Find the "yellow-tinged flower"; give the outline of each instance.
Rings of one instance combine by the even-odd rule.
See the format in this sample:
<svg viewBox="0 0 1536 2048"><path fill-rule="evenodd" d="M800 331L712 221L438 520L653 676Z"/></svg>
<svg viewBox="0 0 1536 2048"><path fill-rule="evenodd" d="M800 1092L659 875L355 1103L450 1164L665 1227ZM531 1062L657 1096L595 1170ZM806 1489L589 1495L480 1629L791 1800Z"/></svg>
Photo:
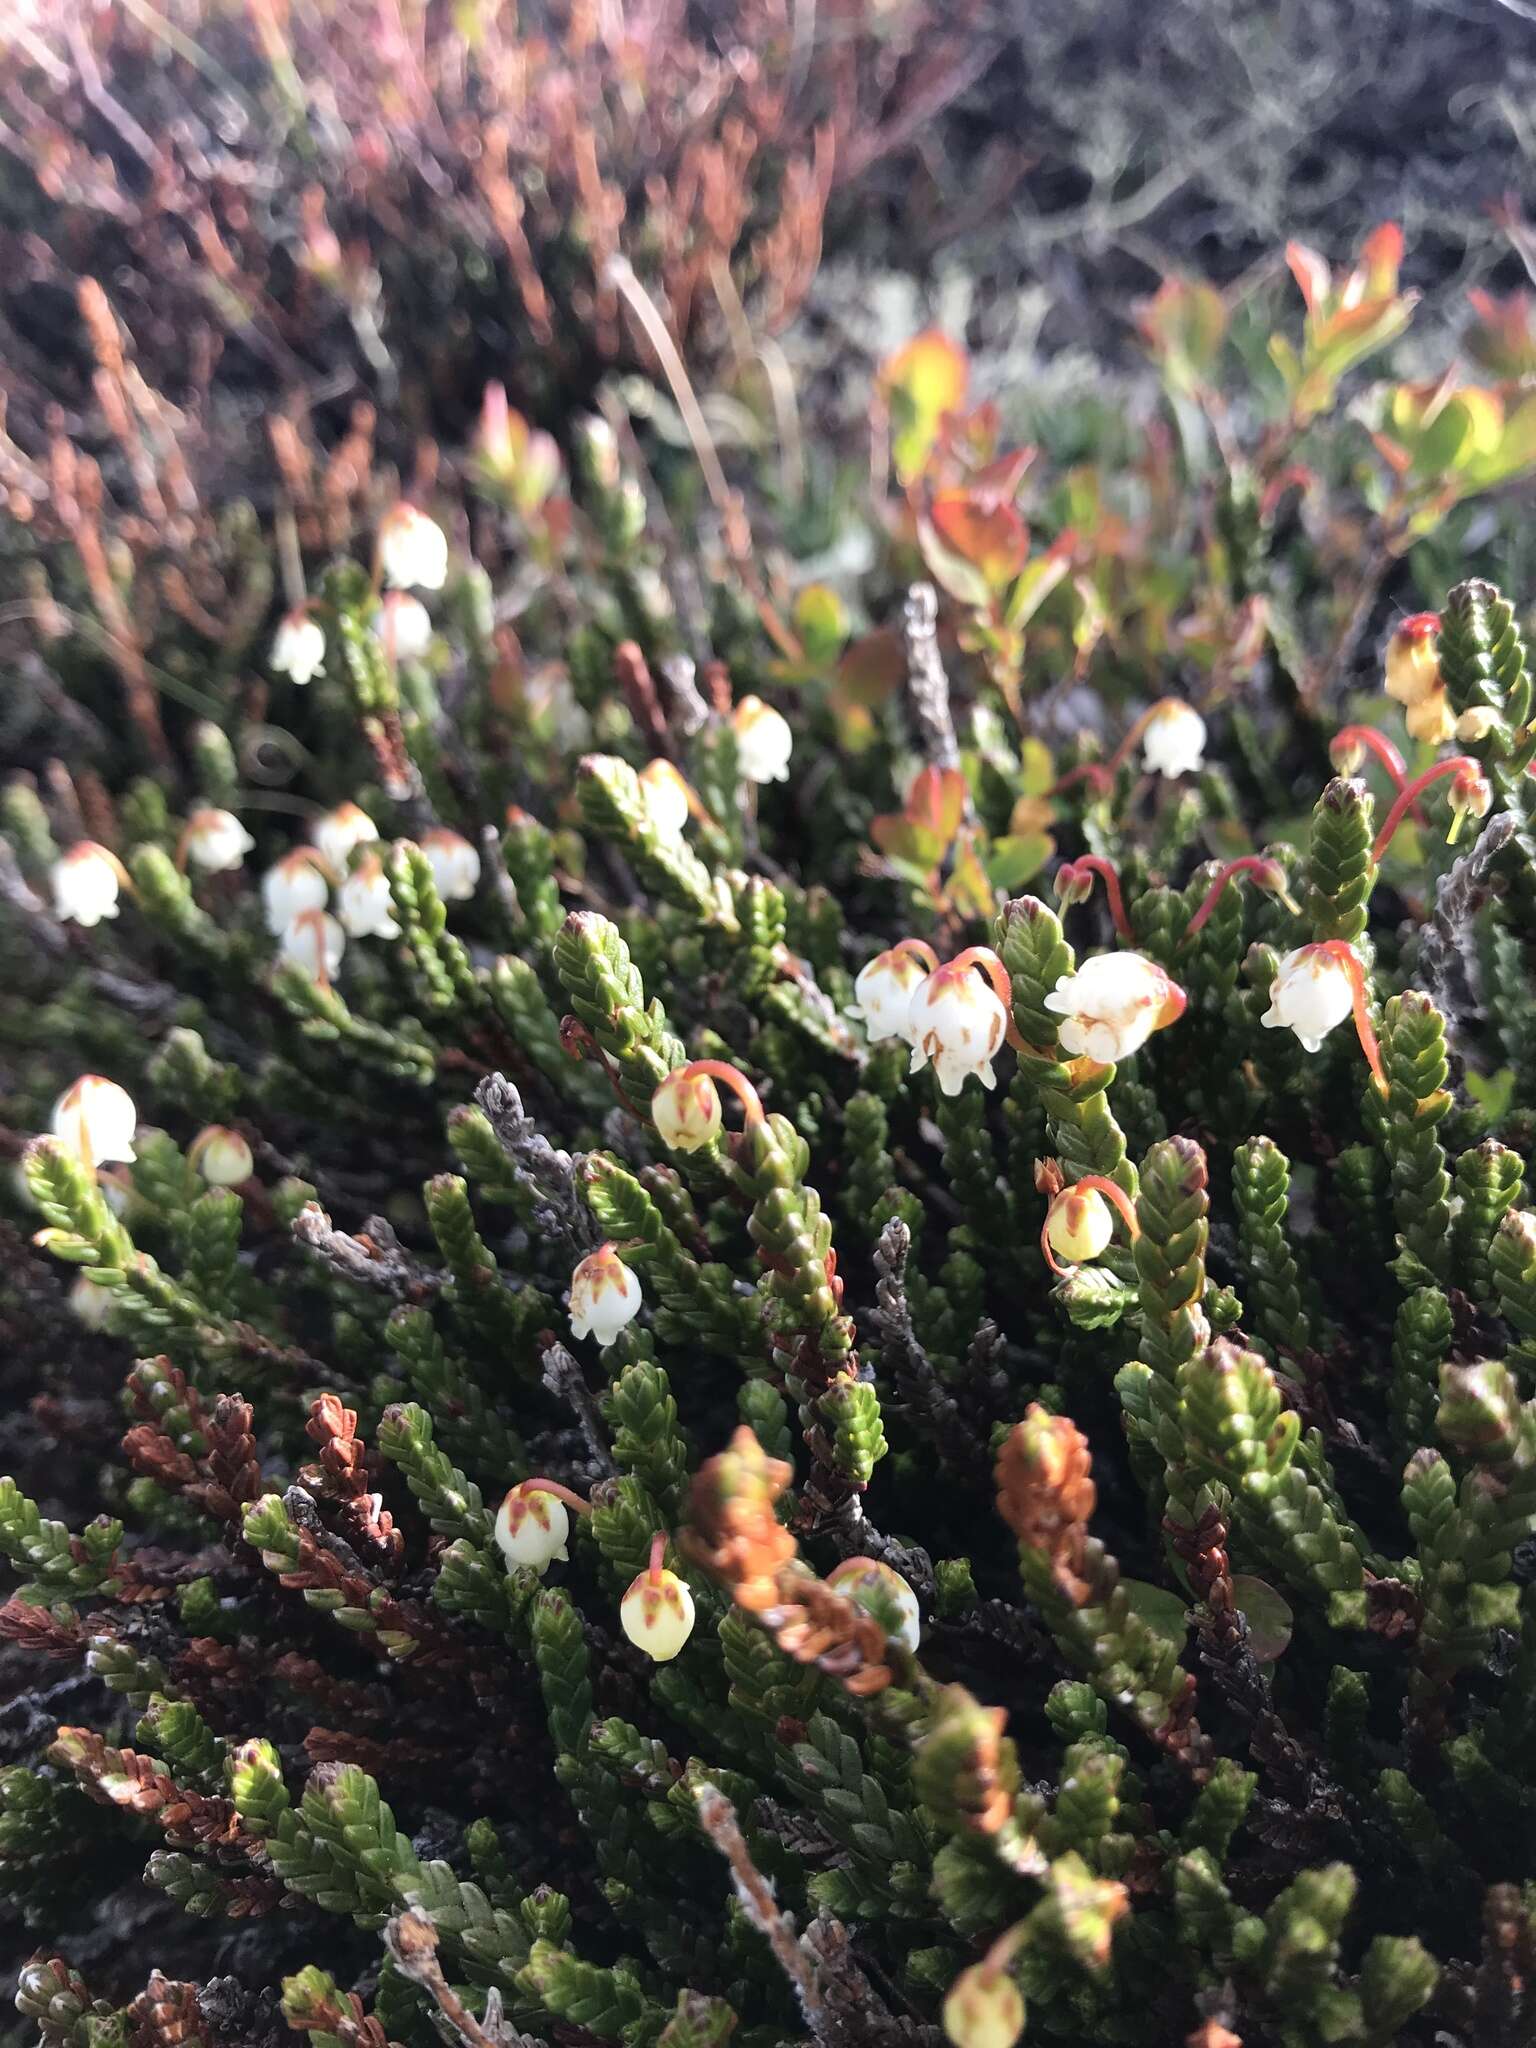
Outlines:
<svg viewBox="0 0 1536 2048"><path fill-rule="evenodd" d="M652 1097L651 1112L657 1133L671 1150L696 1151L713 1143L720 1134L723 1122L722 1105L717 1087L711 1076L684 1068L676 1070L659 1084Z"/></svg>
<svg viewBox="0 0 1536 2048"><path fill-rule="evenodd" d="M640 1573L629 1586L620 1604L620 1622L627 1639L658 1664L675 1658L690 1639L695 1624L695 1604L690 1590L683 1578L658 1564Z"/></svg>

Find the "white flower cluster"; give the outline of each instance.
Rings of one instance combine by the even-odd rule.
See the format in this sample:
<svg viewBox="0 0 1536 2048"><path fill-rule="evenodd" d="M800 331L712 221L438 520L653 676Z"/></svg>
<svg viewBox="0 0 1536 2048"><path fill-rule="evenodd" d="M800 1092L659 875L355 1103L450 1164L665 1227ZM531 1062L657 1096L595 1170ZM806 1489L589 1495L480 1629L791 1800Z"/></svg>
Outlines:
<svg viewBox="0 0 1536 2048"><path fill-rule="evenodd" d="M903 1039L912 1049L910 1071L915 1073L931 1063L943 1094L956 1096L972 1073L989 1089L997 1083L992 1061L1005 1036L1009 1015L993 984L974 970L979 961L996 959L977 947L945 966L925 964L910 940L877 956L858 973L851 1013L863 1021L870 1040Z"/></svg>

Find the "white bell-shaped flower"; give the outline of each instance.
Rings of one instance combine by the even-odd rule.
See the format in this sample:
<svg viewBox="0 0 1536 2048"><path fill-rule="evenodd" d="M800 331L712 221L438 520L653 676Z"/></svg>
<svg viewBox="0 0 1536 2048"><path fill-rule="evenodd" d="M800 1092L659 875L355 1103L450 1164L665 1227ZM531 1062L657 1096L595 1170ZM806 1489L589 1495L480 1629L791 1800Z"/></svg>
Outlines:
<svg viewBox="0 0 1536 2048"><path fill-rule="evenodd" d="M849 1013L862 1020L871 1043L893 1038L908 1039L911 1025L914 995L930 970L909 950L894 948L878 954L861 969L855 981L855 1001Z"/></svg>
<svg viewBox="0 0 1536 2048"><path fill-rule="evenodd" d="M268 930L274 937L281 937L296 917L306 912L322 909L328 900L329 886L321 858L316 850L302 846L281 857L263 876L261 886L264 920Z"/></svg>
<svg viewBox="0 0 1536 2048"><path fill-rule="evenodd" d="M913 1047L909 1070L914 1074L931 1062L942 1094L958 1096L968 1075L975 1074L989 1090L997 1083L991 1060L1006 1036L1008 1013L994 989L961 960L939 967L922 979L911 998L906 1035Z"/></svg>
<svg viewBox="0 0 1536 2048"><path fill-rule="evenodd" d="M920 1612L917 1596L906 1580L893 1567L873 1558L858 1556L842 1560L827 1576L826 1584L873 1616L892 1638L913 1654L918 1649L920 1637Z"/></svg>
<svg viewBox="0 0 1536 2048"><path fill-rule="evenodd" d="M326 649L325 635L319 623L302 607L286 615L278 626L269 653L269 665L277 673L286 675L293 684L307 685L323 666Z"/></svg>
<svg viewBox="0 0 1536 2048"><path fill-rule="evenodd" d="M1097 1189L1079 1189L1074 1187L1066 1190L1053 1201L1046 1223L1046 1235L1051 1250L1064 1264L1083 1264L1095 1259L1109 1246L1113 1233L1113 1215L1107 1202Z"/></svg>
<svg viewBox="0 0 1536 2048"><path fill-rule="evenodd" d="M394 506L381 523L379 534L379 554L385 582L395 588L441 589L446 579L448 556L447 538L440 526L414 506L403 501Z"/></svg>
<svg viewBox="0 0 1536 2048"><path fill-rule="evenodd" d="M133 1140L138 1120L135 1102L121 1086L101 1076L87 1074L78 1078L54 1103L50 1123L51 1133L92 1168L108 1162L132 1163L136 1157Z"/></svg>
<svg viewBox="0 0 1536 2048"><path fill-rule="evenodd" d="M353 938L376 937L388 939L400 936L400 928L393 916L392 894L382 861L375 852L363 856L342 884L338 893L338 911L345 930Z"/></svg>
<svg viewBox="0 0 1536 2048"><path fill-rule="evenodd" d="M648 820L657 832L667 838L677 838L685 829L690 813L690 796L689 785L674 764L663 757L656 757L639 771L638 779Z"/></svg>
<svg viewBox="0 0 1536 2048"><path fill-rule="evenodd" d="M333 872L345 875L352 852L359 846L376 842L380 836L374 821L354 802L346 801L313 821L310 830L311 839Z"/></svg>
<svg viewBox="0 0 1536 2048"><path fill-rule="evenodd" d="M1095 956L1083 962L1074 974L1062 976L1043 1006L1063 1019L1058 1029L1060 1047L1072 1057L1087 1057L1101 1064L1112 1064L1132 1055L1157 1029L1176 1020L1184 1009L1185 995L1158 964L1139 953L1124 951Z"/></svg>
<svg viewBox="0 0 1536 2048"><path fill-rule="evenodd" d="M1354 987L1350 971L1338 953L1317 944L1290 951L1281 961L1270 991L1270 1007L1259 1020L1267 1027L1292 1029L1307 1052L1318 1052L1325 1037L1350 1016L1354 1003Z"/></svg>
<svg viewBox="0 0 1536 2048"><path fill-rule="evenodd" d="M313 980L328 984L338 971L344 953L346 940L343 928L335 917L317 908L299 912L280 937L278 951L280 960L299 968Z"/></svg>
<svg viewBox="0 0 1536 2048"><path fill-rule="evenodd" d="M1207 735L1205 721L1191 705L1169 697L1154 707L1143 732L1143 761L1147 771L1171 779L1201 770Z"/></svg>
<svg viewBox="0 0 1536 2048"><path fill-rule="evenodd" d="M551 1561L568 1558L569 1514L560 1497L531 1481L512 1488L503 1499L495 1521L495 1539L509 1567L521 1566L543 1573Z"/></svg>
<svg viewBox="0 0 1536 2048"><path fill-rule="evenodd" d="M184 843L187 859L194 866L209 874L238 870L243 864L245 854L254 848L255 842L238 818L229 810L210 807L196 809L189 816L184 835Z"/></svg>
<svg viewBox="0 0 1536 2048"><path fill-rule="evenodd" d="M209 1125L199 1132L188 1148L188 1160L210 1186L237 1187L250 1179L254 1171L254 1158L249 1144L239 1132L223 1126Z"/></svg>
<svg viewBox="0 0 1536 2048"><path fill-rule="evenodd" d="M791 728L781 714L754 695L748 695L735 706L732 720L736 738L741 773L755 784L787 780L793 741Z"/></svg>
<svg viewBox="0 0 1536 2048"><path fill-rule="evenodd" d="M445 903L472 899L481 875L481 857L474 845L462 835L447 828L435 827L423 832L419 843L431 869L438 892Z"/></svg>
<svg viewBox="0 0 1536 2048"><path fill-rule="evenodd" d="M88 928L119 915L119 897L125 872L110 850L92 841L80 841L52 865L50 877L56 916Z"/></svg>
<svg viewBox="0 0 1536 2048"><path fill-rule="evenodd" d="M393 590L385 593L373 617L373 629L394 661L418 661L424 659L431 647L433 629L430 615L418 599L405 591Z"/></svg>
<svg viewBox="0 0 1536 2048"><path fill-rule="evenodd" d="M607 1242L579 1262L572 1275L569 1310L572 1333L579 1339L592 1335L601 1346L610 1345L639 1312L644 1300L639 1280L620 1258L611 1242Z"/></svg>
<svg viewBox="0 0 1536 2048"><path fill-rule="evenodd" d="M672 1150L693 1151L706 1147L719 1137L723 1123L722 1104L717 1086L711 1076L680 1068L663 1080L652 1095L651 1115L660 1139Z"/></svg>
<svg viewBox="0 0 1536 2048"><path fill-rule="evenodd" d="M640 1573L629 1586L620 1604L620 1622L627 1639L657 1663L672 1661L689 1640L695 1624L695 1603L687 1583L669 1569L660 1567Z"/></svg>

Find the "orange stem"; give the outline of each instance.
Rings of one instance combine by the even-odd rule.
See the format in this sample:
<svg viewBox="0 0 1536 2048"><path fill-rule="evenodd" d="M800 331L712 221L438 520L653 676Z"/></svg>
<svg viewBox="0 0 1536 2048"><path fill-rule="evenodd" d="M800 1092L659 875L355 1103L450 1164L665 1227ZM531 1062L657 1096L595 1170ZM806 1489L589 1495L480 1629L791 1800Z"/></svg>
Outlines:
<svg viewBox="0 0 1536 2048"><path fill-rule="evenodd" d="M1283 872L1276 861L1266 856L1251 855L1238 858L1226 864L1214 879L1206 895L1191 921L1181 943L1187 943L1195 937L1209 918L1222 891L1235 876L1248 871L1257 875L1266 870L1275 878L1271 885L1294 912L1297 907L1286 897L1283 885Z"/></svg>
<svg viewBox="0 0 1536 2048"><path fill-rule="evenodd" d="M1047 790L1046 796L1058 795L1080 780L1093 780L1101 794L1111 787L1114 779L1111 770L1101 762L1085 762L1071 769Z"/></svg>
<svg viewBox="0 0 1536 2048"><path fill-rule="evenodd" d="M690 1062L676 1072L684 1078L696 1075L706 1075L724 1083L737 1097L743 1106L747 1125L763 1123L765 1115L761 1101L754 1087L736 1068L725 1062L713 1059L703 1059Z"/></svg>
<svg viewBox="0 0 1536 2048"><path fill-rule="evenodd" d="M520 1495L536 1492L546 1492L583 1515L590 1515L593 1511L590 1502L568 1488L559 1483L543 1477L533 1477L522 1482L512 1490Z"/></svg>
<svg viewBox="0 0 1536 2048"><path fill-rule="evenodd" d="M1370 1017L1364 968L1352 946L1347 941L1332 940L1319 943L1318 951L1343 966L1350 979L1353 1001L1352 1006L1357 1035L1378 1089L1385 1095L1388 1088L1380 1053L1379 1043Z"/></svg>
<svg viewBox="0 0 1536 2048"><path fill-rule="evenodd" d="M1401 789L1378 834L1372 849L1372 859L1379 861L1389 845L1402 819L1417 796L1434 782L1448 775L1469 771L1481 777L1482 771L1480 763L1470 756L1458 755L1436 763Z"/></svg>
<svg viewBox="0 0 1536 2048"><path fill-rule="evenodd" d="M893 953L909 952L923 964L929 972L935 971L939 964L937 954L931 945L919 939L907 937L898 940L889 950Z"/></svg>
<svg viewBox="0 0 1536 2048"><path fill-rule="evenodd" d="M659 1584L667 1541L666 1531L657 1531L652 1535L648 1575L653 1585Z"/></svg>
<svg viewBox="0 0 1536 2048"><path fill-rule="evenodd" d="M1062 872L1066 873L1070 881L1076 874L1084 872L1102 877L1113 921L1118 936L1134 947L1135 937L1125 909L1118 872L1113 863L1105 857L1089 854L1066 864L1064 870L1058 871L1057 886L1060 890Z"/></svg>
<svg viewBox="0 0 1536 2048"><path fill-rule="evenodd" d="M974 945L961 952L949 965L962 971L976 965L982 969L1003 1006L1007 1020L1005 1032L1006 1042L1016 1050L1026 1050L1025 1045L1014 1020L1012 1004L1013 998L1011 979L1002 961L992 949Z"/></svg>
<svg viewBox="0 0 1536 2048"><path fill-rule="evenodd" d="M1133 1206L1123 1189L1106 1177L1089 1173L1058 1192L1051 1202L1040 1235L1040 1247L1052 1272L1063 1274L1068 1270L1059 1263L1049 1242L1048 1233L1051 1218L1057 1208L1074 1194L1087 1190L1095 1190L1103 1194L1118 1212L1125 1223L1132 1243L1140 1236L1140 1225Z"/></svg>

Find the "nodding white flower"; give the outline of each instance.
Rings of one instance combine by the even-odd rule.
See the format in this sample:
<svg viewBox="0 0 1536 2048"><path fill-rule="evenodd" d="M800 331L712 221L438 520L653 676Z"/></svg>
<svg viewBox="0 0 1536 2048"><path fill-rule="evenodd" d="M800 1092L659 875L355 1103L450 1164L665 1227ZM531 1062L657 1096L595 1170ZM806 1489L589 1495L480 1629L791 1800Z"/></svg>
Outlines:
<svg viewBox="0 0 1536 2048"><path fill-rule="evenodd" d="M577 1264L572 1276L569 1311L572 1332L578 1339L593 1335L601 1346L610 1345L639 1312L644 1297L638 1279L619 1257L612 1243L607 1241Z"/></svg>
<svg viewBox="0 0 1536 2048"><path fill-rule="evenodd" d="M374 821L355 803L347 801L317 818L311 825L310 837L329 866L336 874L345 874L351 854L359 846L377 841L380 835Z"/></svg>
<svg viewBox="0 0 1536 2048"><path fill-rule="evenodd" d="M1105 1250L1113 1236L1113 1217L1108 1204L1096 1189L1069 1188L1053 1201L1046 1223L1046 1234L1051 1249L1063 1263L1076 1264L1091 1262Z"/></svg>
<svg viewBox="0 0 1536 2048"><path fill-rule="evenodd" d="M565 1504L554 1494L532 1482L525 1482L506 1493L496 1517L494 1535L508 1566L523 1566L542 1573L552 1561L568 1558L569 1515Z"/></svg>
<svg viewBox="0 0 1536 2048"><path fill-rule="evenodd" d="M638 776L647 817L657 832L668 838L676 838L683 832L690 814L690 787L675 765L661 756L647 763Z"/></svg>
<svg viewBox="0 0 1536 2048"><path fill-rule="evenodd" d="M754 695L749 695L736 704L732 721L737 742L740 768L743 775L756 784L787 780L793 741L791 728L781 714Z"/></svg>
<svg viewBox="0 0 1536 2048"><path fill-rule="evenodd" d="M1205 721L1189 704L1168 697L1153 708L1143 732L1143 760L1147 771L1171 779L1201 770L1207 734Z"/></svg>
<svg viewBox="0 0 1536 2048"><path fill-rule="evenodd" d="M468 900L473 896L481 875L481 857L474 845L460 834L446 828L436 827L423 833L419 843L431 869L439 895L446 902Z"/></svg>
<svg viewBox="0 0 1536 2048"><path fill-rule="evenodd" d="M889 1565L873 1558L858 1556L842 1560L828 1575L826 1583L844 1597L872 1615L885 1628L888 1636L915 1654L920 1638L920 1612L917 1597L909 1583Z"/></svg>
<svg viewBox="0 0 1536 2048"><path fill-rule="evenodd" d="M652 1095L651 1114L658 1134L670 1150L697 1151L716 1141L721 1131L723 1122L721 1099L714 1080L708 1075L679 1069L662 1081Z"/></svg>
<svg viewBox="0 0 1536 2048"><path fill-rule="evenodd" d="M201 1130L188 1147L188 1160L210 1186L236 1187L250 1179L254 1170L254 1160L250 1146L240 1133L227 1127L211 1125Z"/></svg>
<svg viewBox="0 0 1536 2048"><path fill-rule="evenodd" d="M93 841L80 841L52 865L51 877L55 914L62 920L71 920L85 927L93 927L104 919L116 918L119 913L119 894L126 875L119 861L107 848Z"/></svg>
<svg viewBox="0 0 1536 2048"><path fill-rule="evenodd" d="M1403 706L1414 706L1442 692L1444 686L1439 657L1440 618L1436 613L1427 612L1413 615L1401 621L1389 639L1385 659L1385 688L1388 695Z"/></svg>
<svg viewBox="0 0 1536 2048"><path fill-rule="evenodd" d="M299 968L316 981L330 983L338 970L344 953L346 940L343 928L334 916L316 908L303 911L296 915L281 936L278 950L280 959Z"/></svg>
<svg viewBox="0 0 1536 2048"><path fill-rule="evenodd" d="M657 1663L672 1661L689 1640L695 1624L695 1604L688 1584L668 1568L660 1567L640 1573L633 1581L620 1602L620 1622L627 1639Z"/></svg>
<svg viewBox="0 0 1536 2048"><path fill-rule="evenodd" d="M136 1157L133 1141L138 1120L136 1106L126 1090L107 1078L90 1074L79 1077L54 1103L50 1124L52 1134L93 1168L108 1162L132 1163Z"/></svg>
<svg viewBox="0 0 1536 2048"><path fill-rule="evenodd" d="M275 672L286 675L293 684L307 685L323 666L326 650L325 634L319 624L302 606L284 616L277 629L269 653L269 665Z"/></svg>
<svg viewBox="0 0 1536 2048"><path fill-rule="evenodd" d="M955 2048L1012 2048L1024 2031L1026 2016L1025 2002L1013 1978L1006 1971L983 1961L965 1968L954 1981L944 2001L942 2015L945 2034Z"/></svg>
<svg viewBox="0 0 1536 2048"><path fill-rule="evenodd" d="M1058 1031L1060 1047L1072 1057L1087 1057L1101 1064L1112 1064L1131 1055L1158 1029L1177 1020L1187 1001L1183 992L1155 962L1138 953L1123 951L1091 957L1073 974L1060 977L1054 990L1044 998L1044 1007L1062 1018Z"/></svg>
<svg viewBox="0 0 1536 2048"><path fill-rule="evenodd" d="M386 583L397 588L441 589L447 577L448 543L442 528L413 505L401 500L385 516L379 530L379 555Z"/></svg>
<svg viewBox="0 0 1536 2048"><path fill-rule="evenodd" d="M1454 729L1454 737L1463 744L1474 743L1484 740L1497 728L1499 722L1498 713L1488 706L1473 706L1456 718Z"/></svg>
<svg viewBox="0 0 1536 2048"><path fill-rule="evenodd" d="M87 1272L81 1271L71 1286L67 1299L70 1310L85 1327L93 1331L101 1330L107 1322L113 1302L112 1289L92 1280Z"/></svg>
<svg viewBox="0 0 1536 2048"><path fill-rule="evenodd" d="M397 590L385 592L372 621L374 630L393 660L422 660L430 650L433 633L431 617L419 600L407 592Z"/></svg>
<svg viewBox="0 0 1536 2048"><path fill-rule="evenodd" d="M906 1034L913 1047L909 1072L916 1073L931 1062L942 1094L958 1096L968 1075L975 1074L989 1090L997 1083L991 1061L1004 1039L1009 1013L993 988L962 957L926 975L912 994Z"/></svg>
<svg viewBox="0 0 1536 2048"><path fill-rule="evenodd" d="M398 937L401 929L392 914L392 892L380 857L374 852L363 857L341 885L338 895L338 911L345 930L353 938L376 937L387 939Z"/></svg>
<svg viewBox="0 0 1536 2048"><path fill-rule="evenodd" d="M281 857L263 876L261 886L264 917L269 932L275 937L281 937L299 914L323 909L328 897L328 881L321 857L315 849L300 847Z"/></svg>
<svg viewBox="0 0 1536 2048"><path fill-rule="evenodd" d="M1318 1052L1325 1037L1351 1014L1354 1002L1354 984L1348 968L1338 953L1323 944L1294 949L1283 957L1270 990L1270 1007L1259 1020L1267 1027L1292 1029L1307 1052Z"/></svg>
<svg viewBox="0 0 1536 2048"><path fill-rule="evenodd" d="M909 1040L914 995L930 971L913 952L902 948L892 948L877 955L860 970L855 982L855 1001L849 1013L861 1019L871 1042L894 1038Z"/></svg>
<svg viewBox="0 0 1536 2048"><path fill-rule="evenodd" d="M217 808L200 808L190 813L185 830L184 843L188 861L209 874L238 870L243 864L245 854L254 848L255 842L238 818L228 810Z"/></svg>

